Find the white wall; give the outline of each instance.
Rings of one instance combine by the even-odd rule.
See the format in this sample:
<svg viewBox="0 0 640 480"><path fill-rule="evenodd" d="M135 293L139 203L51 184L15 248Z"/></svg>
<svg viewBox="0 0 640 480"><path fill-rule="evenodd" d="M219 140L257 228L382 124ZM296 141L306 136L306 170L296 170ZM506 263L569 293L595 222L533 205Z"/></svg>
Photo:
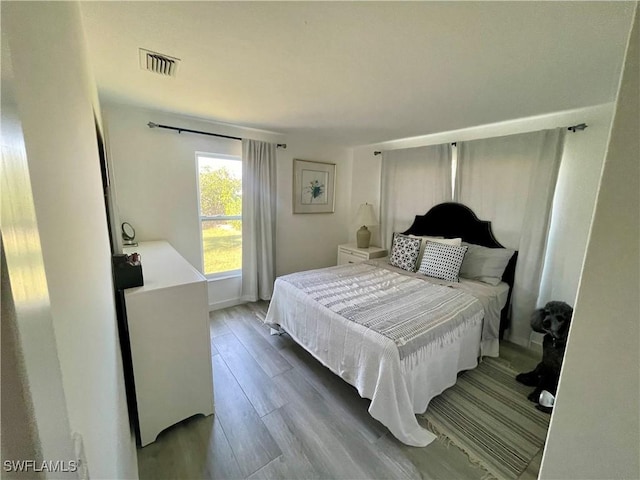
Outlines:
<svg viewBox="0 0 640 480"><path fill-rule="evenodd" d="M281 275L293 272L337 265L337 246L348 241L347 227L350 216L352 173L351 153L347 148L333 146L313 139L289 137L287 139L288 148L278 154L278 203L276 233L276 274ZM319 214L293 214L293 159L298 159L336 163L335 212Z"/></svg>
<svg viewBox="0 0 640 480"><path fill-rule="evenodd" d="M196 151L241 156L241 145L239 141L160 129L150 129L146 124L151 121L158 124L175 125L197 130L212 131L212 125L201 120L123 105L103 104L109 158L114 174L113 182L116 192L120 220L129 222L136 228L136 241L143 241L163 239L168 240L195 268L202 269L202 256L199 233L200 224L198 205ZM215 132L234 136L238 129L216 126ZM273 140L273 136L261 135L260 139Z"/></svg>
<svg viewBox="0 0 640 480"><path fill-rule="evenodd" d="M232 140L159 129L150 129L147 125L149 121L160 124L180 126L196 130L211 131L212 125L201 120L118 104L104 104L104 113L108 159L112 172L112 191L119 217L114 228L119 229L119 224L126 221L132 224L136 231L136 241L167 240L194 267L202 272L202 251L200 243L200 223L198 209L196 152L202 152L235 155L241 155L241 143ZM237 278L209 282L209 302L212 307L222 307L235 304L240 295L240 284ZM230 135L238 135L238 129L221 125L215 127L215 132ZM272 136L252 133L258 139L273 140Z"/></svg>
<svg viewBox="0 0 640 480"><path fill-rule="evenodd" d="M156 123L280 143L287 143L287 149L278 149L278 198L276 236L276 271L278 275L310 268L317 268L335 264L337 245L347 240L346 223L349 215L351 176L351 156L348 150L309 139L298 138L211 122L184 116L117 104L104 105L109 158L114 172L113 180L121 221L128 221L135 227L138 241L166 239L197 269L202 269L202 255L200 242L195 151L224 154L241 155L241 143L237 141L187 133L179 134L174 131L147 128L148 121ZM336 209L335 214L292 215L293 158L333 162L337 164ZM210 308L222 308L239 302L241 281L236 278L209 281L209 296Z"/></svg>
<svg viewBox="0 0 640 480"><path fill-rule="evenodd" d="M374 155L374 151L379 150L374 147L360 147L353 150L353 166L351 192L351 199L348 236L350 242L356 242L356 232L362 226L355 223L357 211L359 206L364 203L372 204L378 220L380 222L380 200L381 178L381 155ZM381 246L380 230L379 225L369 228L372 234L371 239L371 245Z"/></svg>
<svg viewBox="0 0 640 480"><path fill-rule="evenodd" d="M639 238L640 230L640 148L638 134L640 130L638 29L640 17L636 10L635 22L626 57L626 62L599 192L555 406L552 417L539 477L545 479L563 479L640 478L640 304L639 300L640 282L639 274L640 256Z"/></svg>
<svg viewBox="0 0 640 480"><path fill-rule="evenodd" d="M602 167L613 108L613 103L586 108L465 129L361 147L354 149L353 168L352 202L351 209L354 216L358 205L366 200L379 207L381 158L372 153L377 150L405 148L501 136L586 122L590 126L584 131L568 134L557 185L553 216L550 228L550 238L542 281L541 303L555 298L573 304L584 257L587 235L594 207L598 181ZM379 233L374 231L373 242L380 245ZM528 339L514 339L517 343L526 344ZM355 230L349 232L351 238L355 238Z"/></svg>
<svg viewBox="0 0 640 480"><path fill-rule="evenodd" d="M560 300L574 306L580 277L603 164L610 130L614 104L613 103L584 116L589 127L581 132L567 134L564 152L557 181L544 269L541 281L540 300L541 305L551 300Z"/></svg>
<svg viewBox="0 0 640 480"><path fill-rule="evenodd" d="M76 459L73 447L66 401L47 284L22 129L17 115L12 86L10 52L6 46L8 29L4 23L9 17L2 4L2 77L1 134L2 152L0 163L0 229L2 236L1 335L2 417L2 461L56 459L67 462ZM2 478L24 478L20 473L3 471ZM33 478L45 478L43 473ZM70 474L64 478L78 478Z"/></svg>
<svg viewBox="0 0 640 480"><path fill-rule="evenodd" d="M71 430L82 436L91 478L136 478L137 474L135 448L129 427L111 278L110 250L94 122L95 85L89 73L79 7L76 2L2 2L3 34L7 34L15 76L16 103L23 128L33 196L51 305L53 324ZM56 416L60 413L52 408L50 415Z"/></svg>

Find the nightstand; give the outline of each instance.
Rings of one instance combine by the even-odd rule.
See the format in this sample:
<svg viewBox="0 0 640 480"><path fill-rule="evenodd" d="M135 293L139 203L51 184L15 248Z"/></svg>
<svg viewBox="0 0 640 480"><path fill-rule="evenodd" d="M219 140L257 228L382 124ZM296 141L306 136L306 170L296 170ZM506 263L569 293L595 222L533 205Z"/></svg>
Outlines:
<svg viewBox="0 0 640 480"><path fill-rule="evenodd" d="M338 245L338 253L337 264L341 265L349 263L359 263L370 259L383 257L387 255L387 250L383 248L375 246L371 246L368 248L357 248L356 243L349 243L349 244Z"/></svg>

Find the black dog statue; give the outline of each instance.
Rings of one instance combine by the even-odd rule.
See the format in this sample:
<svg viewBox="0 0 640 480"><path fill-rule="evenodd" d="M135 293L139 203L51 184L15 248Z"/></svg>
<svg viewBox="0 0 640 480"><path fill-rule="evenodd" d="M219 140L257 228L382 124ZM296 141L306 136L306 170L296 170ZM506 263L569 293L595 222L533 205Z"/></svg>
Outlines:
<svg viewBox="0 0 640 480"><path fill-rule="evenodd" d="M536 387L527 398L533 402L538 403L542 391L546 390L555 396L557 388L573 311L572 307L562 301L551 301L542 308L535 311L531 320L531 326L534 331L545 334L543 341L543 353L542 360L532 372L518 374L515 379L524 385ZM541 410L551 412L547 408L538 406Z"/></svg>

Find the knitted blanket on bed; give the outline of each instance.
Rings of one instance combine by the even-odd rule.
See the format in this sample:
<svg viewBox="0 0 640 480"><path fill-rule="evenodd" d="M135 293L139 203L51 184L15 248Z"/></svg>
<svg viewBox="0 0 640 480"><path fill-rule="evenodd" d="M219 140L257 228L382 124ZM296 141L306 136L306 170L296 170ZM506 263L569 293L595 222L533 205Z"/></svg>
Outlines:
<svg viewBox="0 0 640 480"><path fill-rule="evenodd" d="M433 347L442 346L454 341L468 328L482 320L484 312L481 302L468 293L407 276L371 264L361 263L344 265L296 273L280 277L281 280L291 284L328 309L349 320L371 329L392 340L396 345L404 365L411 367L417 364L423 355L430 352Z"/></svg>

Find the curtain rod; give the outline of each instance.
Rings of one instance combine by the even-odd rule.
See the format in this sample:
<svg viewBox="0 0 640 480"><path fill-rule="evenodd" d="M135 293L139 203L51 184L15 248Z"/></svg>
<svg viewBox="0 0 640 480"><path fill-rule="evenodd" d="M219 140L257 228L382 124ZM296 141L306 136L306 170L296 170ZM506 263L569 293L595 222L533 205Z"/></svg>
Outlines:
<svg viewBox="0 0 640 480"><path fill-rule="evenodd" d="M579 124L567 127L565 128L570 131L574 133L577 131L581 131L587 129L588 125L584 123ZM383 152L381 151L374 151L374 155L379 155ZM457 146L457 142L451 142L452 147L453 146Z"/></svg>
<svg viewBox="0 0 640 480"><path fill-rule="evenodd" d="M189 129L158 124L150 122L146 125L150 128L160 128L172 130L177 131L180 133L185 132L198 134L218 137L241 141L243 139L240 137L231 136L201 131ZM288 148L286 144L277 144L276 146L284 149Z"/></svg>

